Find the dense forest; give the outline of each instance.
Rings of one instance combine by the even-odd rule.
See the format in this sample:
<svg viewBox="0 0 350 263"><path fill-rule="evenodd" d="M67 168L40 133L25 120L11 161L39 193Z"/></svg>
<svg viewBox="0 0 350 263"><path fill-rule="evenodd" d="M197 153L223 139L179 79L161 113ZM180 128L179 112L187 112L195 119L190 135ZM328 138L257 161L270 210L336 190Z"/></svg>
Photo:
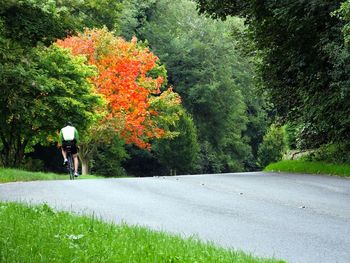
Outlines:
<svg viewBox="0 0 350 263"><path fill-rule="evenodd" d="M20 167L31 170L62 171L62 159L57 143L59 130L70 120L81 134L80 157L84 172L107 176L122 175L143 176L248 171L259 170L268 164L279 160L289 151L309 152L307 160L350 163L350 52L348 43L350 38L350 1L298 0L277 1L161 0L0 0L0 165L7 167Z"/></svg>

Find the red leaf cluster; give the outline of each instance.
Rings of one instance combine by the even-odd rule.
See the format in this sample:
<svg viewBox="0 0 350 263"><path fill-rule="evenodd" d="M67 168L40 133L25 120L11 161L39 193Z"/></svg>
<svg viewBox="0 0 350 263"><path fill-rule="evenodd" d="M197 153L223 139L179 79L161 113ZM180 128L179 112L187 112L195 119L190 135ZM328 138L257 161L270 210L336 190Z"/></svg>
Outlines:
<svg viewBox="0 0 350 263"><path fill-rule="evenodd" d="M63 40L56 41L58 45L65 48L69 48L74 55L85 55L89 64L96 66L98 70L98 74L90 80L96 86L96 91L104 96L107 101L108 109L109 113L106 118L114 118L119 123L115 125L115 130L125 139L126 143L133 143L142 148L150 148L148 140L152 138L159 138L165 135L164 129L158 128L153 116L157 116L157 111L150 108L150 98L161 94L160 88L164 81L163 76L151 77L150 72L158 67L157 63L158 59L149 49L139 45L135 37L129 42L121 38L116 37L110 32L105 29L89 29L77 36L70 36Z"/></svg>

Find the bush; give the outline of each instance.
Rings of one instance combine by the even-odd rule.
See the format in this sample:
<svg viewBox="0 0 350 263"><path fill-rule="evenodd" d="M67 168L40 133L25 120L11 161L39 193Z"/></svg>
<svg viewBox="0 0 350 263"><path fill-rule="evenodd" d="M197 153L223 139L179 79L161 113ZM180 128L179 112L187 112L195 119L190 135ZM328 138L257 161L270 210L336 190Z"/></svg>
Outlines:
<svg viewBox="0 0 350 263"><path fill-rule="evenodd" d="M259 146L258 155L258 161L261 166L264 167L270 163L280 161L287 147L286 136L285 128L283 127L277 127L277 126L273 124L265 135L263 139L263 143Z"/></svg>
<svg viewBox="0 0 350 263"><path fill-rule="evenodd" d="M300 125L293 123L289 123L285 125L286 139L287 146L290 150L293 149L297 149L298 135L298 133L300 129Z"/></svg>
<svg viewBox="0 0 350 263"><path fill-rule="evenodd" d="M38 172L40 171L44 171L44 162L42 160L38 159L36 159L28 157L29 158L24 158L23 162L20 167L20 168L28 171Z"/></svg>
<svg viewBox="0 0 350 263"><path fill-rule="evenodd" d="M91 170L92 174L102 175L107 177L109 176L113 177L114 176L126 176L126 173L121 163L128 158L127 154L124 147L124 142L116 135L109 144L101 144L98 148L96 153L94 154L92 164Z"/></svg>
<svg viewBox="0 0 350 263"><path fill-rule="evenodd" d="M295 134L296 138L296 148L299 149L305 150L306 149L314 149L327 142L329 138L328 137L327 133L323 131L321 131L314 125L310 123L303 123L305 124L300 124L296 126Z"/></svg>
<svg viewBox="0 0 350 263"><path fill-rule="evenodd" d="M174 128L174 132L178 132L180 134L174 138L170 139L168 138L159 140L153 145L153 149L156 157L161 165L166 168L168 174L171 171L175 171L179 174L190 174L195 172L198 165L198 160L200 147L198 141L197 135L197 131L195 126L193 120L189 114L183 113L180 118L177 124Z"/></svg>
<svg viewBox="0 0 350 263"><path fill-rule="evenodd" d="M126 148L128 154L130 158L129 158L122 163L122 165L125 169L127 174L130 176L141 177L164 176L169 174L166 168L161 164L160 164L153 151L150 151L145 149L141 149L133 145L127 145Z"/></svg>
<svg viewBox="0 0 350 263"><path fill-rule="evenodd" d="M325 144L320 147L316 150L310 154L302 158L302 160L309 161L316 161L314 162L322 161L330 163L346 164L350 164L350 144L346 143L340 144L341 143L334 144L336 143L332 144Z"/></svg>
<svg viewBox="0 0 350 263"><path fill-rule="evenodd" d="M216 153L211 145L208 141L204 141L201 145L200 147L201 147L199 156L201 173L206 174L219 173L223 170L223 166L220 160L220 156Z"/></svg>

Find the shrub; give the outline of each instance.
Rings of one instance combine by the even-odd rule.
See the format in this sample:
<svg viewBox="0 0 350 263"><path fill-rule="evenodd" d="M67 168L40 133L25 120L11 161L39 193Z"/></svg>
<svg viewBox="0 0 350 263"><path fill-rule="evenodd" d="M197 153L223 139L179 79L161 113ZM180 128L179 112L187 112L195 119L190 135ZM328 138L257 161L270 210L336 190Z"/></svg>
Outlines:
<svg viewBox="0 0 350 263"><path fill-rule="evenodd" d="M314 149L319 147L323 144L327 142L329 140L328 135L325 131L321 131L314 125L310 123L304 123L296 126L295 134L296 138L296 148L299 149L303 150L308 149Z"/></svg>
<svg viewBox="0 0 350 263"><path fill-rule="evenodd" d="M96 152L93 157L92 167L91 168L91 172L94 174L100 175L108 177L109 176L126 176L126 173L121 163L128 157L124 147L124 142L116 134L109 144L102 144L98 147Z"/></svg>
<svg viewBox="0 0 350 263"><path fill-rule="evenodd" d="M277 127L277 126L273 124L265 135L263 139L263 143L259 146L258 155L258 161L261 166L264 167L270 163L280 161L287 147L286 136L285 128L283 127Z"/></svg>
<svg viewBox="0 0 350 263"><path fill-rule="evenodd" d="M292 149L297 149L298 135L298 133L300 129L300 125L293 123L289 123L285 125L285 130L287 147L291 150Z"/></svg>
<svg viewBox="0 0 350 263"><path fill-rule="evenodd" d="M24 158L23 162L20 167L21 168L25 170L36 172L40 171L44 171L44 162L42 160L38 159L36 159L28 157L29 158Z"/></svg>
<svg viewBox="0 0 350 263"><path fill-rule="evenodd" d="M310 154L302 158L302 160L309 161L322 161L331 163L348 164L350 163L350 144L348 143L332 143L330 144L325 144L321 146Z"/></svg>

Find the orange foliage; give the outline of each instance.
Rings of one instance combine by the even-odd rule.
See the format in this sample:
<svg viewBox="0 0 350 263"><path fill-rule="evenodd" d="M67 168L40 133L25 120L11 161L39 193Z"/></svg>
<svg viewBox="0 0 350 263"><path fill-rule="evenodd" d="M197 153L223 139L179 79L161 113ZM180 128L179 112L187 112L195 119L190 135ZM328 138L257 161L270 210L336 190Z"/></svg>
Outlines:
<svg viewBox="0 0 350 263"><path fill-rule="evenodd" d="M152 78L149 73L158 67L157 63L158 59L148 48L142 47L137 43L136 37L129 42L121 38L116 37L110 32L105 29L88 29L84 33L77 36L70 36L63 40L58 40L57 43L60 47L69 48L74 55L86 55L89 65L96 65L99 74L91 79L96 88L96 91L104 96L107 101L109 113L107 118L116 120L115 130L125 139L126 143L133 143L142 148L149 148L150 144L147 141L152 138L160 138L165 135L165 131L158 127L154 119L157 114L157 110L150 108L150 98L161 94L160 89L165 79L161 76ZM180 103L180 99L172 103ZM170 88L167 92L173 92Z"/></svg>

